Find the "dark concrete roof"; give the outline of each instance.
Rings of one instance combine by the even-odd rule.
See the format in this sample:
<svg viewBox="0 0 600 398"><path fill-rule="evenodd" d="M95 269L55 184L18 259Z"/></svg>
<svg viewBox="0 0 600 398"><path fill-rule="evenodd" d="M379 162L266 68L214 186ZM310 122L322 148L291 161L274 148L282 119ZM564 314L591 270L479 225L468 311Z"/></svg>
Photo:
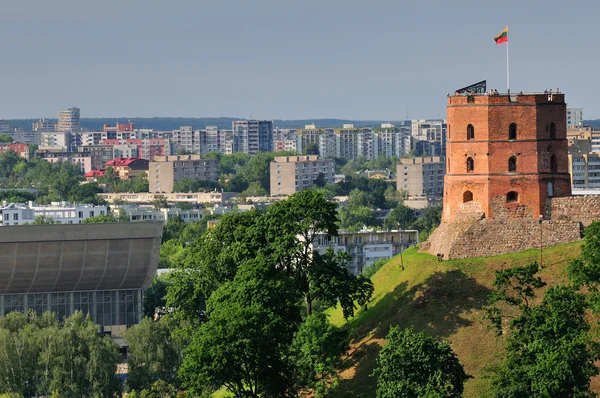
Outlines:
<svg viewBox="0 0 600 398"><path fill-rule="evenodd" d="M163 222L141 222L139 223L119 223L59 225L5 226L0 228L0 294L13 293L123 289L148 287L156 273L158 263Z"/></svg>

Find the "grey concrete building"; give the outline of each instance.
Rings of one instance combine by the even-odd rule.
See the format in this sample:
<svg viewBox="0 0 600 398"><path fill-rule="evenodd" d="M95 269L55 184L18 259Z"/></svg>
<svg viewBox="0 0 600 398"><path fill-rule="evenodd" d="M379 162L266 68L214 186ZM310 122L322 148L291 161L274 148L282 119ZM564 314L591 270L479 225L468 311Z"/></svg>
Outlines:
<svg viewBox="0 0 600 398"><path fill-rule="evenodd" d="M264 120L238 120L232 122L233 136L233 151L250 154L254 154L258 152L273 152L273 122Z"/></svg>
<svg viewBox="0 0 600 398"><path fill-rule="evenodd" d="M397 189L408 193L409 197L417 197L422 196L435 198L443 196L443 187L444 177L446 169L444 160L440 156L436 157L401 158L397 166Z"/></svg>
<svg viewBox="0 0 600 398"><path fill-rule="evenodd" d="M149 163L148 179L150 192L160 192L169 193L173 192L173 185L178 181L183 179L217 181L218 177L218 162L214 159L202 159L200 155L173 155L169 156L156 156L154 161Z"/></svg>
<svg viewBox="0 0 600 398"><path fill-rule="evenodd" d="M270 166L270 190L271 196L286 195L290 195L303 189L314 186L314 182L322 173L325 183L334 183L335 165L334 160L322 159L317 155L304 155L302 156L285 156L275 157Z"/></svg>
<svg viewBox="0 0 600 398"><path fill-rule="evenodd" d="M94 322L100 326L103 333L119 336L130 326L139 323L142 317L142 305L143 289L148 287L156 273L158 263L162 230L162 222L132 223L18 226L9 228L0 228L0 317L12 311L34 311L39 314L48 311L55 312L60 320L77 310L90 315Z"/></svg>

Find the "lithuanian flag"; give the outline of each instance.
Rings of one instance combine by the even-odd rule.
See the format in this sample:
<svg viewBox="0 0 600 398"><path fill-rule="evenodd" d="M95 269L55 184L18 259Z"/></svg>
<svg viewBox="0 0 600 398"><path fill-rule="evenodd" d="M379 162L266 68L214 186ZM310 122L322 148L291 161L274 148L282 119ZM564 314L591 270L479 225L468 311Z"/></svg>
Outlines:
<svg viewBox="0 0 600 398"><path fill-rule="evenodd" d="M502 32L501 34L493 38L495 39L496 44L500 44L508 41L508 25Z"/></svg>

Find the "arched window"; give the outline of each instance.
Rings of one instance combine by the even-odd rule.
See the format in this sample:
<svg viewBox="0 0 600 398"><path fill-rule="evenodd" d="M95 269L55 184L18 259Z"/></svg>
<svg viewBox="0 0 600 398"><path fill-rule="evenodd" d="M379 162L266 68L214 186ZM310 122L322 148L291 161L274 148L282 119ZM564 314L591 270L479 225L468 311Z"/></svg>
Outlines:
<svg viewBox="0 0 600 398"><path fill-rule="evenodd" d="M547 186L547 191L548 197L554 197L553 186L552 182L549 182Z"/></svg>
<svg viewBox="0 0 600 398"><path fill-rule="evenodd" d="M463 203L465 203L473 201L473 193L470 191L465 191L463 195Z"/></svg>
<svg viewBox="0 0 600 398"><path fill-rule="evenodd" d="M557 159L556 155L552 154L550 160L550 171L553 172L558 172Z"/></svg>
<svg viewBox="0 0 600 398"><path fill-rule="evenodd" d="M510 191L512 192L508 192L506 196L506 202L509 203L518 202L518 193L514 191Z"/></svg>
<svg viewBox="0 0 600 398"><path fill-rule="evenodd" d="M517 170L517 160L516 156L511 156L508 160L508 171L511 172L516 172Z"/></svg>
<svg viewBox="0 0 600 398"><path fill-rule="evenodd" d="M467 127L467 140L475 139L474 138L474 126L471 124L470 123Z"/></svg>
<svg viewBox="0 0 600 398"><path fill-rule="evenodd" d="M466 163L467 173L472 173L474 170L474 160L470 157L468 157Z"/></svg>
<svg viewBox="0 0 600 398"><path fill-rule="evenodd" d="M556 139L556 125L553 121L552 123L551 121L549 129L550 135L550 139Z"/></svg>
<svg viewBox="0 0 600 398"><path fill-rule="evenodd" d="M516 140L517 138L517 124L515 123L511 123L509 127L509 140Z"/></svg>

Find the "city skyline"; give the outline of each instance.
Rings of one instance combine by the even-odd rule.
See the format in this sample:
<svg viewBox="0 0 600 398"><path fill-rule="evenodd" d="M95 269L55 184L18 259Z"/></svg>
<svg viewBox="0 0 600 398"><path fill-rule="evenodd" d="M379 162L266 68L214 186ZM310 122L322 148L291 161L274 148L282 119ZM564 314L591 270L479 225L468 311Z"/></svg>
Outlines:
<svg viewBox="0 0 600 398"><path fill-rule="evenodd" d="M428 2L399 2L309 1L291 5L273 1L214 3L178 2L176 7L159 1L106 2L89 4L60 0L50 3L38 1L6 4L0 17L0 31L7 40L0 42L0 52L8 61L1 66L3 95L0 101L0 119L56 117L57 110L76 106L84 110L82 117L128 116L133 117L211 117L230 116L261 119L339 118L361 120L395 120L445 117L446 93L486 78L490 88L506 91L506 55L504 45L496 46L492 38L509 25L512 92L561 88L570 107L583 108L586 120L600 118L600 102L590 84L598 56L593 53L592 28L598 5L584 1L577 7L566 7L558 0L535 4L507 0L500 8L496 4Z"/></svg>

